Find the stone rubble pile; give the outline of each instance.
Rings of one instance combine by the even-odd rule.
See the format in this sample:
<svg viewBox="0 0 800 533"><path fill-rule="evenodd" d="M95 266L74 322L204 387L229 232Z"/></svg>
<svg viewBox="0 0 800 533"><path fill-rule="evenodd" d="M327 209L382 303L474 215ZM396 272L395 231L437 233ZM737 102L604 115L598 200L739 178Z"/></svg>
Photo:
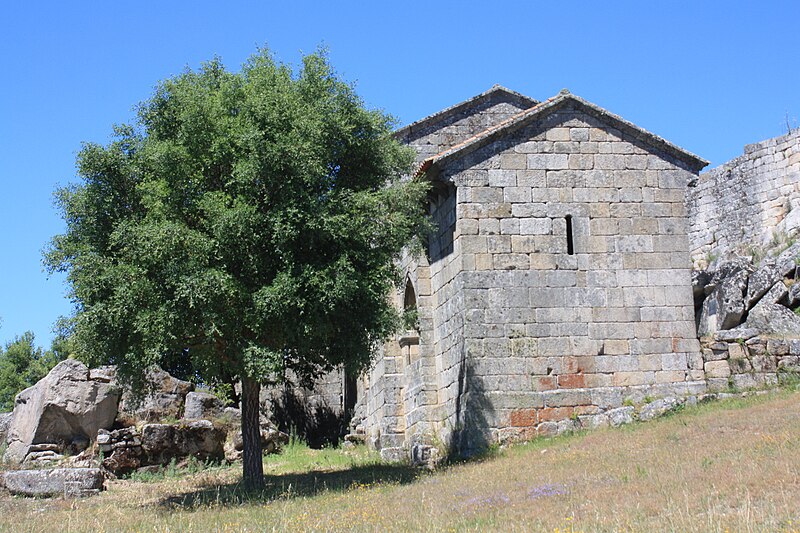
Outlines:
<svg viewBox="0 0 800 533"><path fill-rule="evenodd" d="M98 449L103 455L102 466L116 475L125 475L146 466L162 466L174 461L183 461L191 457L201 461L218 461L223 459L224 455L223 447L227 433L208 420L197 420L185 423L173 424L146 424L139 429L132 427L110 431L100 430L97 436Z"/></svg>
<svg viewBox="0 0 800 533"><path fill-rule="evenodd" d="M731 330L734 338L755 336L749 333L754 331L761 335L795 337L800 337L800 317L792 311L800 305L800 285L797 278L798 268L797 259L800 255L800 243L794 243L776 256L767 258L757 265L748 257L736 257L712 263L708 270L694 272L693 277L693 287L698 315L698 334L701 338L713 336L716 332Z"/></svg>
<svg viewBox="0 0 800 533"><path fill-rule="evenodd" d="M118 386L115 367L88 368L81 362L69 359L61 362L44 378L18 395L13 413L0 413L0 440L8 443L3 463L35 470L10 470L0 476L0 481L11 493L35 496L60 494L77 496L90 494L101 489L104 477L125 475L138 470L156 470L172 463L180 466L192 458L202 461L240 460L243 448L239 410L225 406L221 400L210 393L195 391L192 383L178 379L157 367L148 372L150 387L144 397L138 399ZM290 439L263 416L261 422L262 447L265 453L274 453Z"/></svg>

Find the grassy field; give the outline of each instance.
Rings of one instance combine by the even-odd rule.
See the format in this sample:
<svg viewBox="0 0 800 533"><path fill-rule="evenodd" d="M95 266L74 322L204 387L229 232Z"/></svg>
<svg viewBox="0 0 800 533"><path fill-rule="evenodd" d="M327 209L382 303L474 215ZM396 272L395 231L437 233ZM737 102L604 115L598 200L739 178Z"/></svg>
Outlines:
<svg viewBox="0 0 800 533"><path fill-rule="evenodd" d="M113 481L102 495L81 500L0 498L0 531L286 531L319 530L532 531L800 531L800 392L778 392L765 396L731 400L689 408L680 413L648 423L542 440L508 449L491 458L448 467L432 474L400 465L382 465L368 451L312 450L300 445L290 446L283 455L265 458L269 489L262 495L244 495L237 486L238 468L216 467L185 475L169 474L148 479Z"/></svg>

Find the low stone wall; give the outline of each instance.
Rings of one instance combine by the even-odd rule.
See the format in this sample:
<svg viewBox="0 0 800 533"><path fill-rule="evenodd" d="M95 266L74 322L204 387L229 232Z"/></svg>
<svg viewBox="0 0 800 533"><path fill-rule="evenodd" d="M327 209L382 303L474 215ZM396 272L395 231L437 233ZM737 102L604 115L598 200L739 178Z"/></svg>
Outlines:
<svg viewBox="0 0 800 533"><path fill-rule="evenodd" d="M696 182L691 183L687 191L687 204L690 221L689 237L693 260L696 266L702 267L714 257L724 256L734 252L745 252L752 247L760 247L780 233L791 229L782 227L791 222L792 227L800 223L800 129L788 134L746 146L743 155L700 175ZM797 220L784 222L795 207Z"/></svg>
<svg viewBox="0 0 800 533"><path fill-rule="evenodd" d="M772 338L757 336L745 339L725 337L726 332L720 332L724 335L718 335L714 338L701 339L702 352L709 391L719 391L729 389L744 389L776 385L784 376L800 373L800 339Z"/></svg>

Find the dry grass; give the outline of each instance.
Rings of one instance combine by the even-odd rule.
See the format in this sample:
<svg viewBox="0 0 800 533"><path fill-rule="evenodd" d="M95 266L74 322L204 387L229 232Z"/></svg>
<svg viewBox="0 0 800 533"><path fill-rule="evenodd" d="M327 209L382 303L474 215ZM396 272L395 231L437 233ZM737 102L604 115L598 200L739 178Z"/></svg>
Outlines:
<svg viewBox="0 0 800 533"><path fill-rule="evenodd" d="M153 482L115 481L102 496L77 501L0 498L0 529L7 531L90 531L121 530L152 531L442 530L625 531L798 531L800 520L800 393L781 393L702 406L653 422L536 442L510 449L496 458L454 466L435 474L422 474L404 466L379 464L363 450L351 456L338 451L314 451L294 446L286 456L266 459L270 490L258 497L244 495L236 489L237 469L215 468L182 478L168 478Z"/></svg>

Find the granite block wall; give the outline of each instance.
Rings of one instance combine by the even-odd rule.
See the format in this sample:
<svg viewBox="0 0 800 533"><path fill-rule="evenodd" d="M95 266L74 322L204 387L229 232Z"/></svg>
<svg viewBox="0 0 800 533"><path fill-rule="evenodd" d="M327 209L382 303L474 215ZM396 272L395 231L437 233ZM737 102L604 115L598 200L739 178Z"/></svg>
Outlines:
<svg viewBox="0 0 800 533"><path fill-rule="evenodd" d="M693 261L697 267L703 268L714 258L736 253L746 253L753 247L761 247L776 236L776 232L785 231L781 224L794 208L800 208L800 131L794 131L785 135L746 146L743 155L700 175L699 179L692 180L687 191L687 202L690 223L689 234Z"/></svg>
<svg viewBox="0 0 800 533"><path fill-rule="evenodd" d="M463 332L467 381L461 415L444 408L445 419L461 416L456 425L467 435L461 445L468 449L487 441L503 441L556 432L558 421L578 416L595 415L620 406L627 396L686 394L705 385L693 317L684 186L695 175L670 158L577 110L563 110L480 149L443 169L440 179L454 183L457 193L454 251L461 257L460 283L464 317Z"/></svg>

